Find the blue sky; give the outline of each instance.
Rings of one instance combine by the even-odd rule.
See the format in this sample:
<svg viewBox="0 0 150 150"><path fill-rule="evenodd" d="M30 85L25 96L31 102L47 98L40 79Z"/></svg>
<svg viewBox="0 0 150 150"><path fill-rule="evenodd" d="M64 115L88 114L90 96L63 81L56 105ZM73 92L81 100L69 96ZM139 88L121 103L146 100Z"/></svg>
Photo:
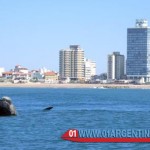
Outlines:
<svg viewBox="0 0 150 150"><path fill-rule="evenodd" d="M30 69L38 69L44 66L52 70L59 71L59 50L63 48L68 48L72 44L78 44L85 50L85 57L96 61L97 65L97 74L107 71L107 55L115 51L119 51L126 56L127 27L134 27L136 19L146 18L150 23L150 0L0 0L0 57L1 55L0 63L0 67L4 67L8 70L12 68L17 64L19 64Z"/></svg>

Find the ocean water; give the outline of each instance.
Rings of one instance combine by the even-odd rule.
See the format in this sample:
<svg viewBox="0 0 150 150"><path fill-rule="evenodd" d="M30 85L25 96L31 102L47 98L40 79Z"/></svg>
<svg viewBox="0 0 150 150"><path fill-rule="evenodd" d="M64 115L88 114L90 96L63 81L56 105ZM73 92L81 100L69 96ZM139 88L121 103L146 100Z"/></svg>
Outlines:
<svg viewBox="0 0 150 150"><path fill-rule="evenodd" d="M0 117L0 150L68 150L85 150L83 149L96 150L100 149L103 150L127 150L150 150L150 143L78 143L67 141L61 139L62 134L71 128L82 129L113 129L117 128L122 129L137 129L135 128L150 129L150 90L144 89L63 89L41 88L0 88L0 97L4 96L8 96L12 98L13 103L16 107L18 115L14 117ZM51 111L44 111L42 110L50 105L54 107Z"/></svg>

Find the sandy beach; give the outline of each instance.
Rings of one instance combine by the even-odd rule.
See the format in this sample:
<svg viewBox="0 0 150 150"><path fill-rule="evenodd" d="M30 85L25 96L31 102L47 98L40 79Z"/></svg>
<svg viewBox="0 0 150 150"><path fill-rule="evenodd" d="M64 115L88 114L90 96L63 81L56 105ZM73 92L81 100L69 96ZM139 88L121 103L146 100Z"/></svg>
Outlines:
<svg viewBox="0 0 150 150"><path fill-rule="evenodd" d="M21 83L17 84L11 83L0 83L0 87L17 87L24 88L24 87L28 88L32 87L30 88L100 88L100 89L104 88L102 89L107 88L125 88L140 89L150 89L150 85L141 85L125 84L70 84L72 83L68 84L57 84L41 83Z"/></svg>

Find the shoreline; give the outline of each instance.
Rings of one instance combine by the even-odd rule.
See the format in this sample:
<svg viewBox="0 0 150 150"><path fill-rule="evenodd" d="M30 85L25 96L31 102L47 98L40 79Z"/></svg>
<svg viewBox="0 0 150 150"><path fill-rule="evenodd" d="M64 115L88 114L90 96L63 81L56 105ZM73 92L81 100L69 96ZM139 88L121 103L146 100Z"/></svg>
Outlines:
<svg viewBox="0 0 150 150"><path fill-rule="evenodd" d="M118 89L128 89L126 88L131 89L150 89L150 85L142 85L126 84L81 84L75 83L61 84L57 84L41 83L21 83L17 84L11 83L0 83L0 88L6 87L10 88L8 87L16 88L14 87L19 88L88 88L103 89L107 88Z"/></svg>

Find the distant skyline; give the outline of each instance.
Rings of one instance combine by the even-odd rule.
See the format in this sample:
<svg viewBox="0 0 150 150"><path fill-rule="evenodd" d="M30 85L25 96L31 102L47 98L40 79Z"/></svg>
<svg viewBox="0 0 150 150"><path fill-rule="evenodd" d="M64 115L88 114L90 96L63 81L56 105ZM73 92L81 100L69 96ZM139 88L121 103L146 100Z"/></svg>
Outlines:
<svg viewBox="0 0 150 150"><path fill-rule="evenodd" d="M67 48L71 45L80 45L85 52L85 57L95 61L97 66L97 74L107 72L107 56L114 51L118 51L126 57L127 50L127 28L135 26L135 19L146 19L150 22L150 0L145 0L141 1L135 0L127 0L123 1L119 0L77 0L73 1L67 0L27 0L23 1L17 0L0 0L0 57L0 67L3 67L8 70L14 68L15 65L19 64L30 69L38 69L42 67L45 67L52 70L59 71L59 49Z"/></svg>

